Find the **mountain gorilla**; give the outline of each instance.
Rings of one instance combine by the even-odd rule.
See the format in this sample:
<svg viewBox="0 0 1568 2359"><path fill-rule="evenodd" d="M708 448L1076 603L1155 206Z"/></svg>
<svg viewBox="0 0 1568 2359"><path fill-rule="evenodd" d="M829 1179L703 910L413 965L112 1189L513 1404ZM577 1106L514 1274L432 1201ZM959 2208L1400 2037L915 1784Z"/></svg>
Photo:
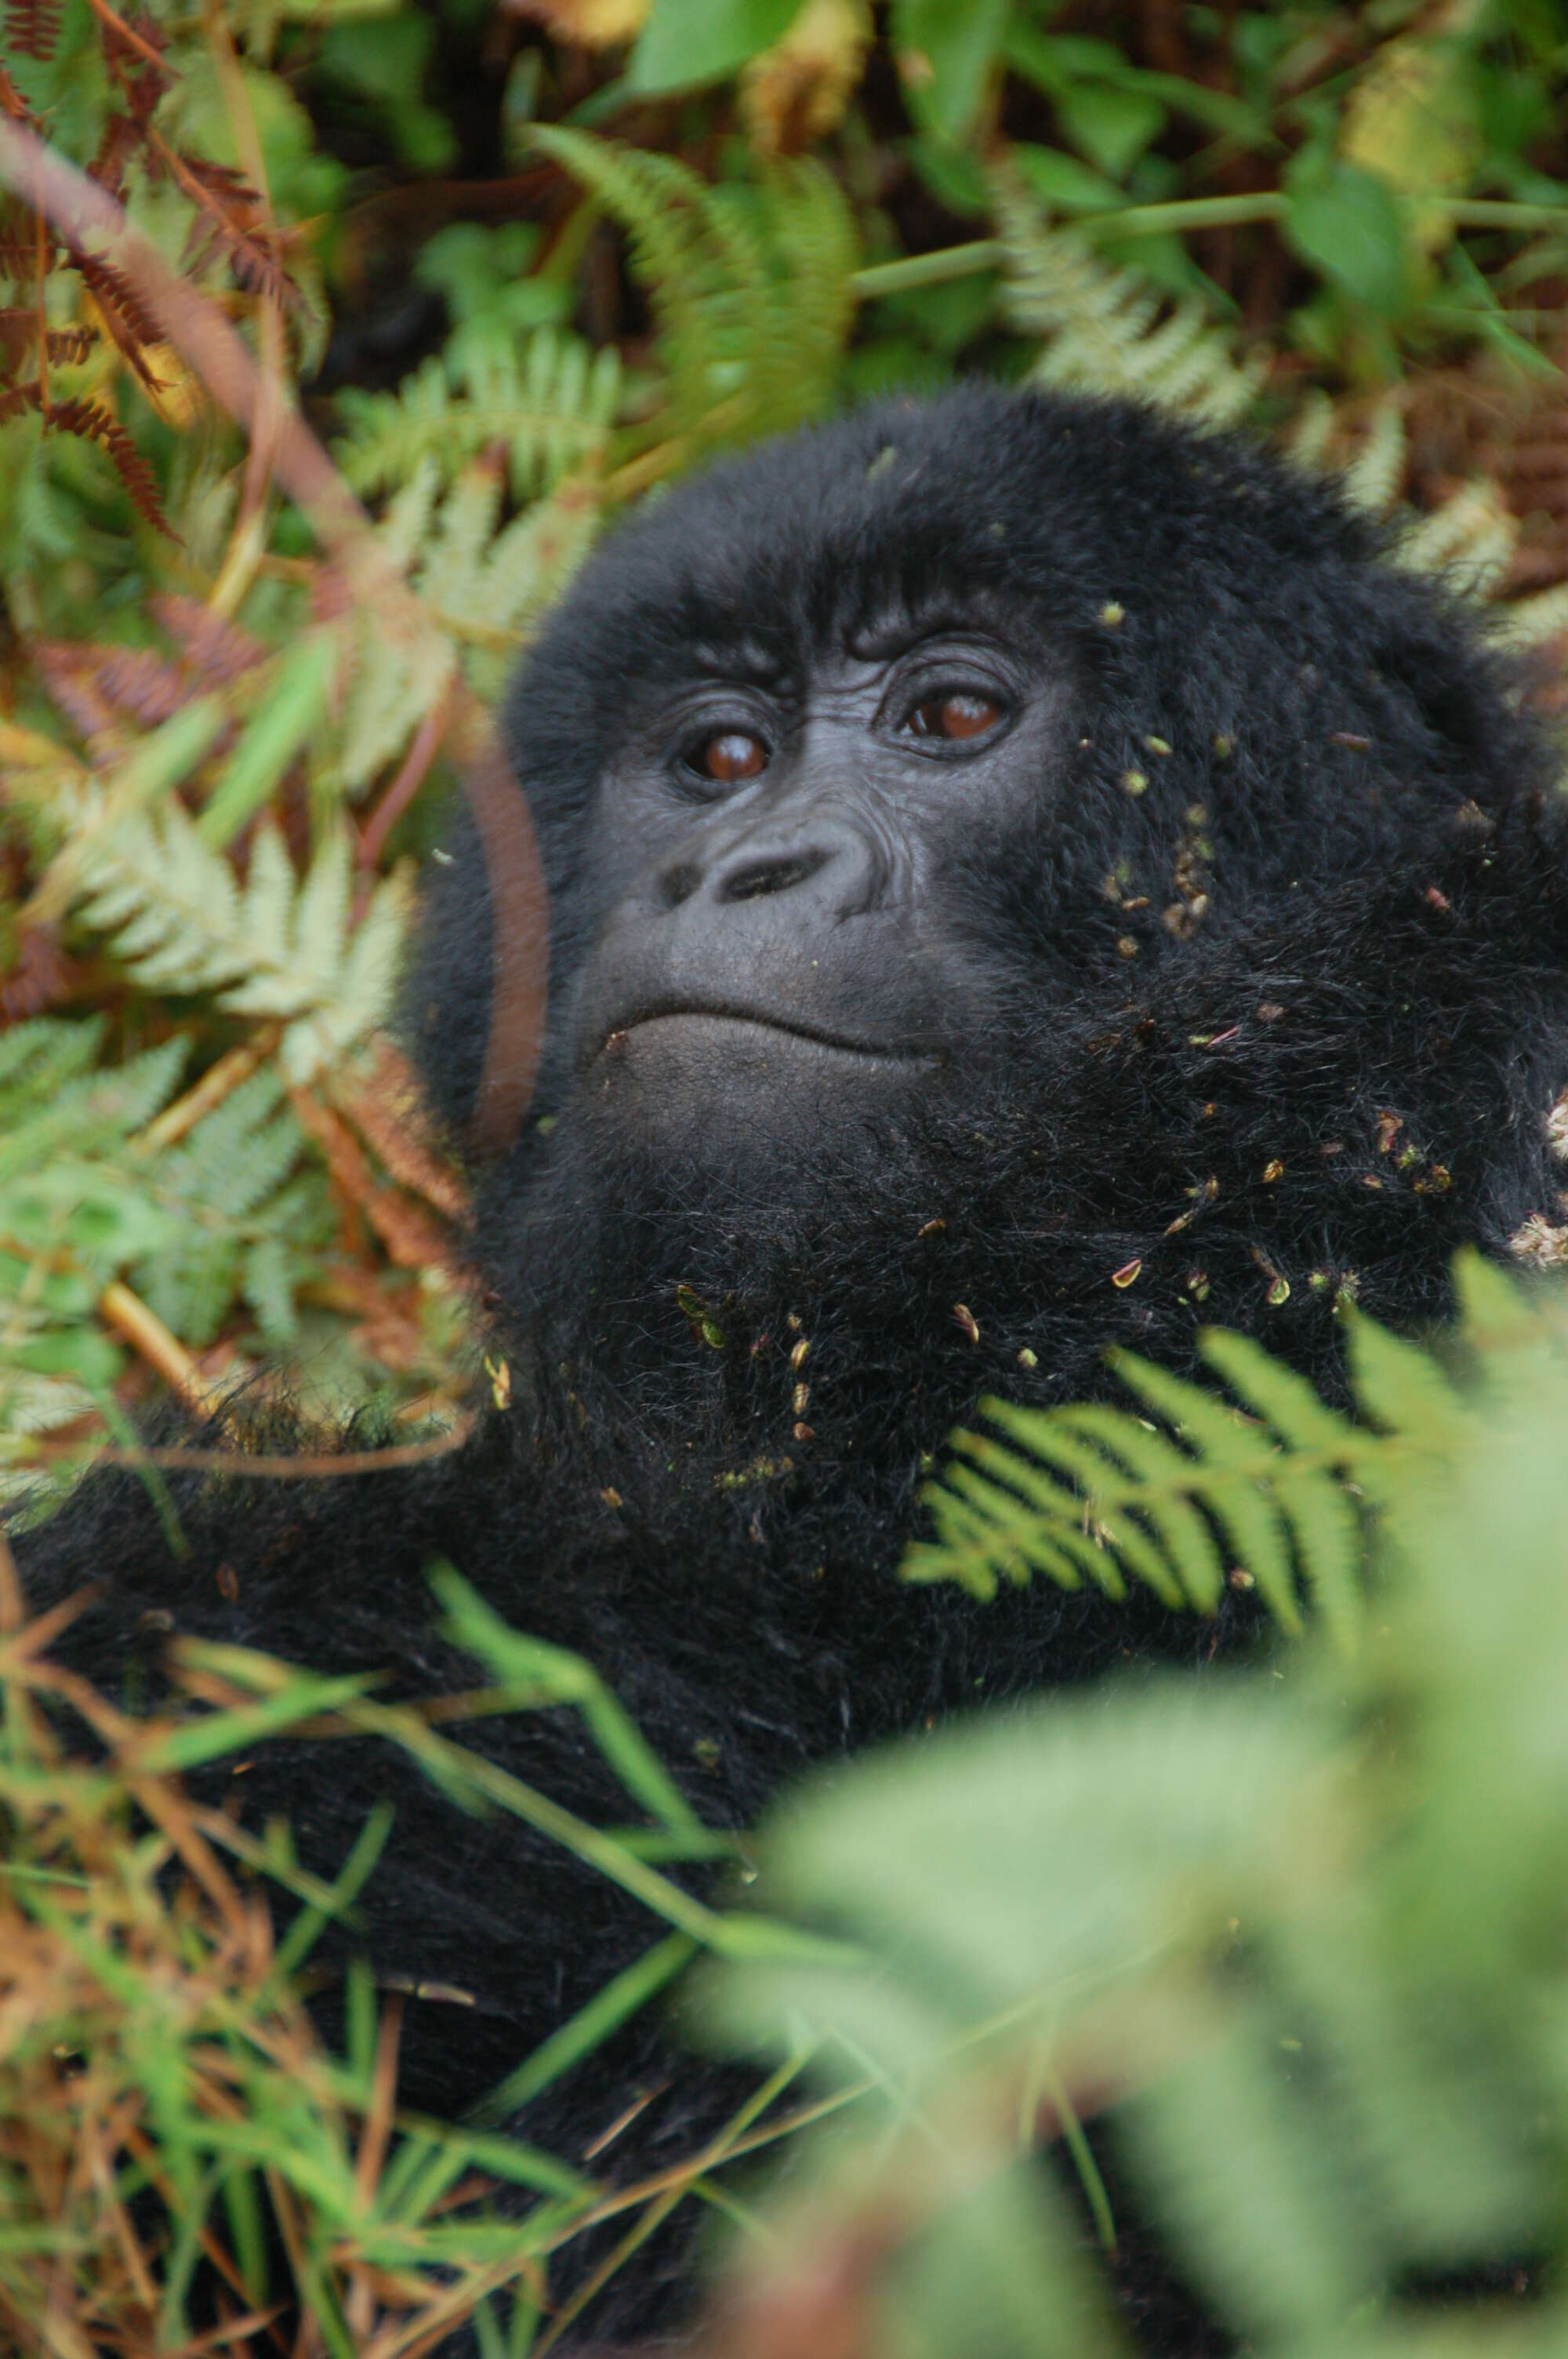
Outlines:
<svg viewBox="0 0 1568 2359"><path fill-rule="evenodd" d="M527 1132L481 1184L473 1234L513 1389L455 1457L404 1473L311 1484L192 1477L178 1491L190 1554L174 1558L135 1479L99 1477L29 1549L35 1600L88 1574L107 1585L70 1637L76 1662L112 1688L174 1627L261 1647L324 1669L391 1667L393 1693L472 1684L473 1668L432 1635L427 1563L447 1556L513 1624L593 1661L708 1821L740 1827L806 1764L980 1701L1085 1677L1132 1652L1212 1652L1213 1636L1157 1609L1033 1589L989 1605L895 1579L933 1452L986 1391L1045 1402L1101 1388L1108 1340L1185 1365L1201 1323L1241 1325L1335 1386L1336 1297L1404 1322L1440 1310L1453 1247L1552 1238L1560 1206L1546 1117L1568 1073L1568 918L1552 759L1472 625L1440 592L1390 567L1375 527L1239 439L1200 436L1128 406L971 390L881 406L717 466L609 539L541 634L507 707L511 750L538 829L552 902L552 1024ZM405 2093L449 2111L470 2103L661 1933L641 1904L508 1816L464 1820L389 1755L263 1750L241 1784L247 1815L287 1810L309 1865L336 1868L373 1798L391 1788L399 1814L358 1935L387 1978L469 1995L410 2007ZM732 2108L734 2078L684 2057L665 2016L640 2017L522 2116L527 2136L623 2180L676 2163ZM490 929L482 860L460 822L435 885L411 1018L434 1097L455 1123L470 1110L487 1027ZM481 1720L466 1738L588 1818L620 1821L627 1806L572 1712ZM671 2330L691 2309L685 2208L583 2320L600 2343Z"/></svg>

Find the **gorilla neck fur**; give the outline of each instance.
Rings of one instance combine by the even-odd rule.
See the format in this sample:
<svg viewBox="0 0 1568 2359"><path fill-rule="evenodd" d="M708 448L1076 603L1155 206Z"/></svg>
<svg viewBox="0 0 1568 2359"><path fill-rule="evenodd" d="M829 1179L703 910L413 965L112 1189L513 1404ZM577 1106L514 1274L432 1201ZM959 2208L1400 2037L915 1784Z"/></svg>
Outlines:
<svg viewBox="0 0 1568 2359"><path fill-rule="evenodd" d="M591 1121L565 1125L544 1147L521 1201L508 1178L494 1191L507 1216L500 1253L504 1329L520 1342L535 1386L555 1368L619 1410L613 1421L655 1460L697 1465L705 1477L762 1454L855 1467L876 1484L931 1449L970 1404L981 1380L975 1343L956 1314L946 1230L975 1205L978 1153L992 1153L1001 1192L1039 1209L1044 1190L1038 1158L1015 1152L1020 1110L1003 1107L1000 1087L990 1132L974 1101L946 1122L931 1109L893 1127L870 1121L852 1152L839 1131L831 1174L757 1163L725 1172L637 1153L635 1144L598 1135ZM481 1215L481 1234L495 1241L500 1223Z"/></svg>

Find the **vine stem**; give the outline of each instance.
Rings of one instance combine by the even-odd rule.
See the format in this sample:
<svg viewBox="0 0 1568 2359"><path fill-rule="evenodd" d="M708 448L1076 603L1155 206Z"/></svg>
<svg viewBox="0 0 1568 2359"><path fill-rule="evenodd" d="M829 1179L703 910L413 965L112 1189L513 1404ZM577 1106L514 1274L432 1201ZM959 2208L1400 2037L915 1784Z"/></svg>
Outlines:
<svg viewBox="0 0 1568 2359"><path fill-rule="evenodd" d="M1286 219L1290 201L1279 191L1258 191L1123 208L1075 216L1067 225L1083 236L1135 237ZM866 301L1002 267L1008 249L1001 240L982 239L860 269L850 280L858 299ZM1568 207L1405 192L1405 201L1413 207L1441 209L1456 226L1503 230L1568 229Z"/></svg>

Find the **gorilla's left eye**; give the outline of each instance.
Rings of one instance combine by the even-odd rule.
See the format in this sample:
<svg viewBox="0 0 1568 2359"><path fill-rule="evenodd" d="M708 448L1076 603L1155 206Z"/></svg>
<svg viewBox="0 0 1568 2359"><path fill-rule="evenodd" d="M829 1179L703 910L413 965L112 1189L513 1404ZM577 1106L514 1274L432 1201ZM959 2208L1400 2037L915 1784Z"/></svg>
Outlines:
<svg viewBox="0 0 1568 2359"><path fill-rule="evenodd" d="M955 742L974 739L990 733L1003 718L1002 706L992 698L968 691L955 691L925 699L914 706L904 725L914 736Z"/></svg>

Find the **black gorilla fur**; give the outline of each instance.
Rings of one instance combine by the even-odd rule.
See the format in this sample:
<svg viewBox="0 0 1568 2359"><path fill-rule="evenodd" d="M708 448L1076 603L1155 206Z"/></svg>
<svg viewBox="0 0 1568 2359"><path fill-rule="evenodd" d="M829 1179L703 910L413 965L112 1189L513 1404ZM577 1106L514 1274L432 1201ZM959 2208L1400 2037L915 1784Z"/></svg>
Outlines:
<svg viewBox="0 0 1568 2359"><path fill-rule="evenodd" d="M743 1825L806 1764L985 1699L1086 1677L1130 1654L1211 1651L1212 1632L1037 1585L989 1606L894 1581L924 1463L985 1390L1043 1402L1098 1390L1110 1339L1184 1365L1201 1321L1247 1327L1334 1387L1336 1288L1404 1323L1443 1309L1448 1256L1464 1240L1500 1254L1528 1215L1558 1207L1545 1116L1568 1071L1568 921L1552 758L1473 625L1439 592L1390 568L1375 528L1238 439L1201 438L1131 408L975 390L876 408L720 465L611 538L550 621L510 700L511 747L538 826L553 906L553 1027L528 1132L481 1186L474 1235L517 1389L457 1457L408 1473L307 1485L189 1480L178 1490L192 1555L172 1559L135 1482L100 1477L27 1549L35 1598L103 1571L109 1593L74 1631L75 1661L112 1687L171 1624L330 1669L389 1665L403 1692L470 1680L472 1669L431 1636L427 1560L447 1555L510 1621L595 1662L708 1820ZM617 787L643 707L692 670L798 684L891 613L993 631L1048 691L1049 760L1002 833L981 815L931 885L970 993L931 1102L859 1117L812 1094L750 1155L690 1110L687 1149L649 1121L606 1125L571 1049L572 1014L644 821ZM396 1833L366 1897L370 1952L387 1973L470 1991L475 2007L418 2006L407 2060L413 2102L460 2108L659 1934L639 1905L509 1819L461 1821L392 1759L264 1752L243 1783L247 1812L288 1811L308 1862L334 1867L379 1791L395 1795ZM734 2102L733 2078L679 2055L665 2017L636 2022L525 2115L528 2136L576 2157L643 2088L671 2083L594 2166L630 2178L675 2160ZM415 1029L438 1101L460 1118L475 1087L488 1011L488 920L482 863L458 822L415 995ZM574 1714L482 1722L469 1739L589 1818L624 1810ZM666 2331L691 2307L683 2213L583 2321L600 2343ZM677 1286L709 1306L718 1344L677 1301Z"/></svg>

